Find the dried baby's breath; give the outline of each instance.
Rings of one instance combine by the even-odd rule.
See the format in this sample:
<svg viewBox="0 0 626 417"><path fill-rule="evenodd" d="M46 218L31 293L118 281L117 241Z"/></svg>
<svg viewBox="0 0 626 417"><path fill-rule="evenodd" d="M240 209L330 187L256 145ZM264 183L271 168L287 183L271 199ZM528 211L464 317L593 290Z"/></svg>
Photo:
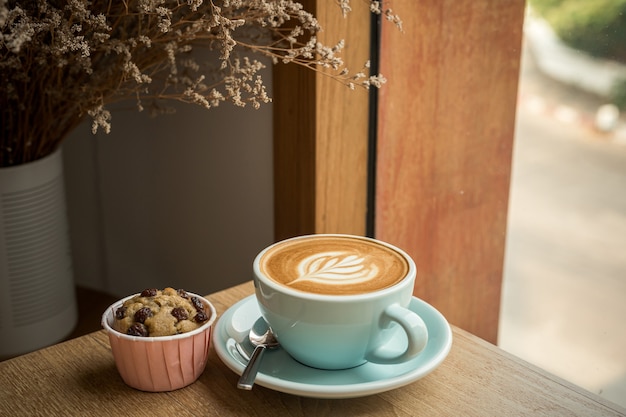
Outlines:
<svg viewBox="0 0 626 417"><path fill-rule="evenodd" d="M47 155L86 117L91 117L93 133L101 129L108 134L111 128L111 115L106 106L120 100L135 99L139 110L147 109L152 115L171 111L162 101L175 100L194 104L210 109L228 100L238 106L250 105L256 108L271 101L260 74L264 66L253 54L268 57L275 63L294 64L325 73L351 88L379 86L386 80L381 75L369 75L369 64L353 74L341 59L344 41L328 46L319 42L316 35L321 29L317 19L298 2L290 0L90 0L0 0L0 166L9 166L34 160ZM371 12L383 15L401 28L401 21L377 1L359 0L371 7ZM338 0L338 11L346 15L350 10L350 0ZM209 63L203 50L216 51Z"/></svg>

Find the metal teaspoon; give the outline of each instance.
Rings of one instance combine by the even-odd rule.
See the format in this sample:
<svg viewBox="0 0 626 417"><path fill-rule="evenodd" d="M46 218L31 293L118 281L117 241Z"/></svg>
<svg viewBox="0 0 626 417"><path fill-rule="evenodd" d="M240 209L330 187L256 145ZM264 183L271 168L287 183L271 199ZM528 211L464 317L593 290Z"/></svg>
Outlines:
<svg viewBox="0 0 626 417"><path fill-rule="evenodd" d="M267 326L264 320L260 319L251 327L249 334L249 340L255 348L251 357L238 382L237 386L239 389L250 390L252 389L260 363L260 360L262 355L266 349L272 349L280 346L270 327L263 333L261 332L265 329L259 329L258 323L262 322L263 325Z"/></svg>

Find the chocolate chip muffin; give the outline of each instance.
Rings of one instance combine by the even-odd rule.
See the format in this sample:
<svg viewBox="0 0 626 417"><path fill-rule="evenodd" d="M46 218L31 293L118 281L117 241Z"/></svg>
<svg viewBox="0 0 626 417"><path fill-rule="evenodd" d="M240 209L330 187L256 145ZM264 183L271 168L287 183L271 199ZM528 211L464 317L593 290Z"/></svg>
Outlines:
<svg viewBox="0 0 626 417"><path fill-rule="evenodd" d="M162 290L148 289L126 301L120 307L115 310L115 321L112 327L119 332L135 336L150 337L174 335L191 331L199 327L208 320L206 308L200 298L189 294L182 290L177 290L168 287Z"/></svg>

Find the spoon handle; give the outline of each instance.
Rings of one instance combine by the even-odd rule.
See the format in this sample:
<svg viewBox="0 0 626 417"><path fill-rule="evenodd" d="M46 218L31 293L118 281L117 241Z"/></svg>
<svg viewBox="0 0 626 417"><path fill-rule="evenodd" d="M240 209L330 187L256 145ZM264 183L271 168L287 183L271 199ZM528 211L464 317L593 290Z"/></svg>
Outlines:
<svg viewBox="0 0 626 417"><path fill-rule="evenodd" d="M238 382L237 386L239 389L250 390L252 389L260 363L260 359L266 347L265 345L259 345L255 347L255 348L251 357Z"/></svg>

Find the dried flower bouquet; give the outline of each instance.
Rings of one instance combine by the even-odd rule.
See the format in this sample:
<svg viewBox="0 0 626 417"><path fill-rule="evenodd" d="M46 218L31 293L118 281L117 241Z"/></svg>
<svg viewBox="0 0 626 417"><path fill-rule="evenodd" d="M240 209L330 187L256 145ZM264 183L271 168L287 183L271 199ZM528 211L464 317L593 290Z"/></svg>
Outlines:
<svg viewBox="0 0 626 417"><path fill-rule="evenodd" d="M288 0L0 0L0 167L21 164L46 156L56 149L61 141L86 117L90 115L94 134L99 128L109 133L111 115L106 106L119 100L134 99L140 111L145 108L154 113L164 112L163 100L177 100L211 108L227 100L238 106L256 106L271 101L259 72L264 66L260 61L238 52L250 51L271 58L274 63L298 64L312 70L326 72L349 87L379 85L385 81L381 75L370 75L367 66L355 73L349 72L340 56L343 40L332 46L322 45L315 36L321 29L315 17L298 2ZM382 13L399 27L402 22L389 10L381 11L380 2L363 0L374 13ZM350 9L349 0L339 0L338 11L346 14ZM201 47L213 51L214 55L200 55Z"/></svg>

